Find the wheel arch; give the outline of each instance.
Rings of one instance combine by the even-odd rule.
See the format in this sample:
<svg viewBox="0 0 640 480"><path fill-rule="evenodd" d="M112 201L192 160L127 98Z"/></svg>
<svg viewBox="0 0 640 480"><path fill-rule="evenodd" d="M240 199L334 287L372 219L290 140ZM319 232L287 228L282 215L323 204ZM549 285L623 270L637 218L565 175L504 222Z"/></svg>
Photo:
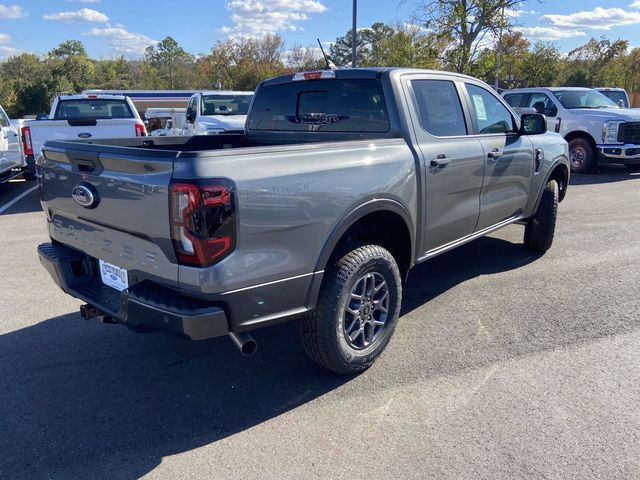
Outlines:
<svg viewBox="0 0 640 480"><path fill-rule="evenodd" d="M568 142L577 138L583 138L587 140L591 145L593 149L595 155L597 155L597 143L593 136L589 132L577 130L567 133L564 138Z"/></svg>
<svg viewBox="0 0 640 480"><path fill-rule="evenodd" d="M366 242L378 244L389 250L396 260L404 280L415 259L415 231L414 224L408 211L402 204L395 200L383 198L385 199L372 199L352 210L340 220L333 230L322 249L316 265L316 271L324 270L341 244L349 240ZM381 223L385 223L384 228L373 228Z"/></svg>

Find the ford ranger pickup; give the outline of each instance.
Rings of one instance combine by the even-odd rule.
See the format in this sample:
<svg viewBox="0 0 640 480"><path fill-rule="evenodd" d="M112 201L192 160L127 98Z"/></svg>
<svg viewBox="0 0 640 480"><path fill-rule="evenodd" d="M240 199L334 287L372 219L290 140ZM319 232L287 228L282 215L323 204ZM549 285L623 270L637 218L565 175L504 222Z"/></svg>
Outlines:
<svg viewBox="0 0 640 480"><path fill-rule="evenodd" d="M365 370L384 351L398 322L403 284L412 266L516 222L524 225L524 246L541 254L552 246L558 204L565 196L569 179L568 144L559 134L546 131L546 119L540 114L517 115L487 84L467 76L444 72L394 68L306 71L261 82L250 106L245 133L186 137L153 137L86 142L48 141L38 162L40 192L51 241L38 247L40 261L63 291L83 301L81 316L120 323L134 330L158 330L185 335L196 341L228 334L245 355L256 350L251 330L289 320L299 319L302 344L312 360L336 372L347 374Z"/></svg>

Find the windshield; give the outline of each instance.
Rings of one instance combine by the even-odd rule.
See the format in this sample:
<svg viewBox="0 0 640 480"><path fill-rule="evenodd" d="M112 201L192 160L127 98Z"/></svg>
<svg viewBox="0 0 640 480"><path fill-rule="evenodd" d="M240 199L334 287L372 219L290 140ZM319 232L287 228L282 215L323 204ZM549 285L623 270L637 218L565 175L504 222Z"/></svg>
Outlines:
<svg viewBox="0 0 640 480"><path fill-rule="evenodd" d="M618 104L619 101L622 101L624 106L628 108L627 99L625 93L621 91L609 90L607 91L600 91L600 92L615 103Z"/></svg>
<svg viewBox="0 0 640 480"><path fill-rule="evenodd" d="M228 95L212 94L210 95L203 95L201 107L202 115L208 116L219 115L244 115L248 114L249 106L253 95Z"/></svg>
<svg viewBox="0 0 640 480"><path fill-rule="evenodd" d="M595 90L559 90L553 92L556 97L566 109L589 108L617 108L616 103L599 92Z"/></svg>
<svg viewBox="0 0 640 480"><path fill-rule="evenodd" d="M126 101L122 100L86 99L78 99L74 100L63 100L59 101L55 114L54 119L99 119L122 118L133 118L134 116Z"/></svg>

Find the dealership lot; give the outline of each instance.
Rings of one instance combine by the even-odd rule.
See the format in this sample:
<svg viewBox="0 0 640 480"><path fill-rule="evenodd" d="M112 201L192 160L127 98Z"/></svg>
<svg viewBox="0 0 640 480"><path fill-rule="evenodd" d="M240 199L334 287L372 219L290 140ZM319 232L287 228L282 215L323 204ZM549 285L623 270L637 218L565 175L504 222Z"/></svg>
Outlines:
<svg viewBox="0 0 640 480"><path fill-rule="evenodd" d="M227 338L197 343L158 334L136 335L121 327L80 320L77 302L59 291L38 263L35 246L48 238L33 183L15 182L0 187L1 302L0 313L0 478L54 478L87 477L132 478L147 475L153 478L332 478L431 477L472 478L635 478L640 470L640 234L640 173L632 174L623 168L608 167L598 174L574 177L566 200L561 205L554 247L541 258L522 249L522 226L513 226L419 266L412 273L404 294L403 315L388 350L370 370L355 378L337 377L311 364L299 345L294 322L254 333L260 349L254 357L243 359Z"/></svg>

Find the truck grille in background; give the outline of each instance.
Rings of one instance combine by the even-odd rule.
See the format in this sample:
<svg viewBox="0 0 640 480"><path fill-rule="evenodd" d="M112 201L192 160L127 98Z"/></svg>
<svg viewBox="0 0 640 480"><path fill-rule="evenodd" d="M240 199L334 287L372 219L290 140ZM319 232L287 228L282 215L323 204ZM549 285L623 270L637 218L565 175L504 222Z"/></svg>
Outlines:
<svg viewBox="0 0 640 480"><path fill-rule="evenodd" d="M618 141L623 142L626 144L640 144L640 122L632 122L630 123L625 123L621 125L618 135Z"/></svg>

